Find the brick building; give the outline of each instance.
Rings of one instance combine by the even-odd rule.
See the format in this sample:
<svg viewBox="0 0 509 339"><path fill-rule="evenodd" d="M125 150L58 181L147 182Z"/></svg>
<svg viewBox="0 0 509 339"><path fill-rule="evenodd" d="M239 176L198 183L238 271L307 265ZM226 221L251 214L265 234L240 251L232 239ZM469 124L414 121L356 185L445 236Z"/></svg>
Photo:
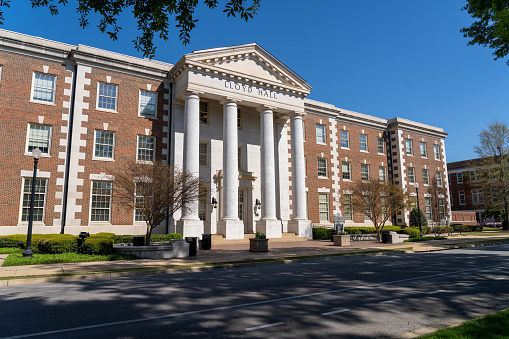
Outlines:
<svg viewBox="0 0 509 339"><path fill-rule="evenodd" d="M177 213L167 225L160 225L156 232L178 232L199 237L203 233L221 234L229 238L239 238L259 230L271 237L280 237L283 231L301 235L309 220L318 224L330 224L335 213L342 212L348 225L370 225L370 221L352 211L350 189L353 181L372 176L393 180L395 185L413 191L417 182L425 189L433 175L448 192L448 183L444 140L447 135L442 129L399 118L388 120L346 110L306 98L312 89L304 80L257 44L252 44L198 51L185 55L175 64L137 58L84 46L69 45L7 31L0 29L0 122L2 146L0 172L3 179L0 183L0 234L25 233L33 169L32 150L38 146L42 151L36 183L35 233L58 233L64 224L67 233L107 231L119 234L143 234L145 225L134 212L123 211L112 197L114 183L111 173L131 161L148 162L158 159L201 176L211 183L208 200L216 199L218 206L201 202L190 212L183 215ZM447 192L441 199L441 219L451 218ZM393 222L408 225L409 212L404 210ZM419 189L422 206L427 206L427 190Z"/></svg>

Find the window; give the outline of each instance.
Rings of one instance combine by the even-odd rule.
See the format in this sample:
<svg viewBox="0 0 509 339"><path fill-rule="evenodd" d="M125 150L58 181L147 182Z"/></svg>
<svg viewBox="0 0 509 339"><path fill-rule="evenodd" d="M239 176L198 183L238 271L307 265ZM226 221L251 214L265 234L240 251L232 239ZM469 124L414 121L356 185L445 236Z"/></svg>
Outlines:
<svg viewBox="0 0 509 339"><path fill-rule="evenodd" d="M451 207L453 204L453 196L452 192L449 192L449 196Z"/></svg>
<svg viewBox="0 0 509 339"><path fill-rule="evenodd" d="M384 166L379 166L379 180L382 182L386 182L386 167Z"/></svg>
<svg viewBox="0 0 509 339"><path fill-rule="evenodd" d="M329 221L329 210L328 193L319 193L319 220L322 221Z"/></svg>
<svg viewBox="0 0 509 339"><path fill-rule="evenodd" d="M363 151L368 151L368 146L367 135L365 134L360 134L359 136L360 150Z"/></svg>
<svg viewBox="0 0 509 339"><path fill-rule="evenodd" d="M434 159L436 160L440 160L440 149L438 145L433 145L434 155Z"/></svg>
<svg viewBox="0 0 509 339"><path fill-rule="evenodd" d="M237 127L238 129L242 129L243 126L242 113L240 108L237 108Z"/></svg>
<svg viewBox="0 0 509 339"><path fill-rule="evenodd" d="M325 126L326 125L316 124L316 139L317 143L321 143L324 144L326 143Z"/></svg>
<svg viewBox="0 0 509 339"><path fill-rule="evenodd" d="M111 131L97 130L96 129L95 134L94 158L99 158L114 159L114 145L115 133Z"/></svg>
<svg viewBox="0 0 509 339"><path fill-rule="evenodd" d="M318 163L317 161L318 167L318 176L321 177L327 177L327 159L325 158L318 158Z"/></svg>
<svg viewBox="0 0 509 339"><path fill-rule="evenodd" d="M429 185L429 170L427 169L422 169L423 179L423 184L425 185Z"/></svg>
<svg viewBox="0 0 509 339"><path fill-rule="evenodd" d="M32 89L32 101L47 103L54 103L55 99L56 76L47 74L39 73L34 72L33 78Z"/></svg>
<svg viewBox="0 0 509 339"><path fill-rule="evenodd" d="M50 150L51 131L52 127L51 126L32 123L29 124L28 139L27 148L27 152L32 152L34 148L39 148L43 154L49 154Z"/></svg>
<svg viewBox="0 0 509 339"><path fill-rule="evenodd" d="M207 188L205 187L200 187L199 189L200 193L200 197L198 205L198 215L199 219L203 221L207 221L207 203L208 199L207 192Z"/></svg>
<svg viewBox="0 0 509 339"><path fill-rule="evenodd" d="M437 186L442 187L443 184L442 179L442 172L440 171L436 171L436 176Z"/></svg>
<svg viewBox="0 0 509 339"><path fill-rule="evenodd" d="M1 84L2 74L2 70L3 66L1 64L0 67L0 86Z"/></svg>
<svg viewBox="0 0 509 339"><path fill-rule="evenodd" d="M99 83L98 92L98 97L97 106L99 109L103 109L113 111L117 111L117 85L110 84L106 83Z"/></svg>
<svg viewBox="0 0 509 339"><path fill-rule="evenodd" d="M413 155L413 149L412 140L410 139L405 139L406 149L406 154L409 155Z"/></svg>
<svg viewBox="0 0 509 339"><path fill-rule="evenodd" d="M425 208L426 218L429 220L433 219L432 218L432 214L431 199L430 197L426 197L424 198L425 202Z"/></svg>
<svg viewBox="0 0 509 339"><path fill-rule="evenodd" d="M378 139L377 137L377 153L382 154L384 154L384 139L379 137Z"/></svg>
<svg viewBox="0 0 509 339"><path fill-rule="evenodd" d="M483 191L480 189L476 189L472 190L472 203L475 205L484 204L484 202Z"/></svg>
<svg viewBox="0 0 509 339"><path fill-rule="evenodd" d="M477 171L471 171L469 172L470 176L470 181L473 182L478 182L479 180Z"/></svg>
<svg viewBox="0 0 509 339"><path fill-rule="evenodd" d="M445 198L439 198L438 200L438 204L440 216L440 220L445 220Z"/></svg>
<svg viewBox="0 0 509 339"><path fill-rule="evenodd" d="M349 131L344 130L340 130L340 138L341 148L344 148L349 149Z"/></svg>
<svg viewBox="0 0 509 339"><path fill-rule="evenodd" d="M370 200L368 196L364 196L364 209L363 207L364 213L364 220L371 220L371 211Z"/></svg>
<svg viewBox="0 0 509 339"><path fill-rule="evenodd" d="M426 142L420 142L420 153L421 157L426 158L427 158L427 151Z"/></svg>
<svg viewBox="0 0 509 339"><path fill-rule="evenodd" d="M145 222L145 218L141 210L143 206L144 202L144 197L146 193L146 189L144 189L144 183L138 182L140 183L135 183L135 221L138 222Z"/></svg>
<svg viewBox="0 0 509 339"><path fill-rule="evenodd" d="M112 183L108 181L92 181L92 188L91 211L91 216L90 218L91 222L110 222L111 195L112 193Z"/></svg>
<svg viewBox="0 0 509 339"><path fill-rule="evenodd" d="M139 112L140 116L155 118L156 116L157 94L156 92L144 91L146 90L141 90L140 92L139 105L140 103Z"/></svg>
<svg viewBox="0 0 509 339"><path fill-rule="evenodd" d="M140 161L151 162L154 160L155 152L155 139L154 137L146 136L140 136L139 134L138 139L138 143L137 160Z"/></svg>
<svg viewBox="0 0 509 339"><path fill-rule="evenodd" d="M352 195L350 194L345 194L344 197L344 217L345 221L348 220L353 220L353 210Z"/></svg>
<svg viewBox="0 0 509 339"><path fill-rule="evenodd" d="M466 205L466 202L465 195L464 191L460 191L458 192L459 198L459 204L462 205Z"/></svg>
<svg viewBox="0 0 509 339"><path fill-rule="evenodd" d="M200 101L199 106L199 115L200 123L208 124L208 102L206 102Z"/></svg>
<svg viewBox="0 0 509 339"><path fill-rule="evenodd" d="M238 147L238 169L240 172L243 168L242 149L242 147Z"/></svg>
<svg viewBox="0 0 509 339"><path fill-rule="evenodd" d="M208 166L208 143L199 143L199 165L202 166Z"/></svg>
<svg viewBox="0 0 509 339"><path fill-rule="evenodd" d="M352 180L351 171L351 164L352 163L343 161L342 164L342 172L343 180Z"/></svg>
<svg viewBox="0 0 509 339"><path fill-rule="evenodd" d="M46 189L47 179L36 179L35 184L34 199L34 203L33 222L44 222L45 203ZM30 205L32 189L33 179L31 178L23 178L23 197L21 221L25 222L29 221L30 209Z"/></svg>
<svg viewBox="0 0 509 339"><path fill-rule="evenodd" d="M457 178L457 183L463 183L463 175L462 173L458 173L456 174Z"/></svg>
<svg viewBox="0 0 509 339"><path fill-rule="evenodd" d="M361 164L361 177L362 181L369 181L369 165L365 164Z"/></svg>
<svg viewBox="0 0 509 339"><path fill-rule="evenodd" d="M413 167L409 167L408 170L408 176L409 184L415 184L415 168Z"/></svg>

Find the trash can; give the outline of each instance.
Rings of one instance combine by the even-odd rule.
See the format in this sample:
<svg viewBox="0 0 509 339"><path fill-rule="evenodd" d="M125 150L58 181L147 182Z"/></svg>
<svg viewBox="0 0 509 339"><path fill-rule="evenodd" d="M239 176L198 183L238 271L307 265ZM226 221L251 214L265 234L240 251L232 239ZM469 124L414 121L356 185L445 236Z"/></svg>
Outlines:
<svg viewBox="0 0 509 339"><path fill-rule="evenodd" d="M133 246L144 246L145 244L145 236L134 236L133 239Z"/></svg>
<svg viewBox="0 0 509 339"><path fill-rule="evenodd" d="M185 237L186 242L189 243L189 256L196 256L197 252L197 241L198 237Z"/></svg>
<svg viewBox="0 0 509 339"><path fill-rule="evenodd" d="M334 241L334 235L338 235L338 231L333 229L331 230L330 231L330 240L333 241Z"/></svg>
<svg viewBox="0 0 509 339"><path fill-rule="evenodd" d="M210 250L211 248L211 234L202 234L202 250Z"/></svg>
<svg viewBox="0 0 509 339"><path fill-rule="evenodd" d="M390 231L382 231L381 235L382 237L382 243L391 243L390 235Z"/></svg>

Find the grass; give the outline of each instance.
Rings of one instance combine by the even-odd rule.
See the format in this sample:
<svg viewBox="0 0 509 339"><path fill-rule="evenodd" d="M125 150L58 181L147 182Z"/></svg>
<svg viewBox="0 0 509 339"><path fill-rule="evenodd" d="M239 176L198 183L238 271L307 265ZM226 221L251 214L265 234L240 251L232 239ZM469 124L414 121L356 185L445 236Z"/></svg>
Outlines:
<svg viewBox="0 0 509 339"><path fill-rule="evenodd" d="M423 236L425 237L411 238L410 239L403 241L406 242L425 241L435 240L439 240L448 239L445 237L441 237L427 236Z"/></svg>
<svg viewBox="0 0 509 339"><path fill-rule="evenodd" d="M21 253L25 250L17 247L0 247L0 254L6 254L17 253Z"/></svg>
<svg viewBox="0 0 509 339"><path fill-rule="evenodd" d="M440 330L431 334L419 338L432 339L439 339L443 338L454 339L470 339L485 338L500 339L509 337L509 310L504 311L481 318L469 321L455 327Z"/></svg>
<svg viewBox="0 0 509 339"><path fill-rule="evenodd" d="M128 259L135 259L138 257L117 254L103 255L94 255L75 253L51 254L40 254L34 253L32 258L23 258L21 254L15 253L11 253L5 260L2 266L8 266L31 265L40 264L63 263L89 262L96 261L112 261Z"/></svg>
<svg viewBox="0 0 509 339"><path fill-rule="evenodd" d="M480 236L494 236L507 235L507 233L495 233L477 232L462 232L462 235Z"/></svg>

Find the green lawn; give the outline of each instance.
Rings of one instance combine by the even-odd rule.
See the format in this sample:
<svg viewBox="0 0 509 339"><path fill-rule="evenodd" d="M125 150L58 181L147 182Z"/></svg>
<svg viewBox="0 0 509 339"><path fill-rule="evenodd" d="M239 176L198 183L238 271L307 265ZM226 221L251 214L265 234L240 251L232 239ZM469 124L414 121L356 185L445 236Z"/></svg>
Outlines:
<svg viewBox="0 0 509 339"><path fill-rule="evenodd" d="M0 247L0 254L6 254L17 253L21 253L25 250L17 247Z"/></svg>
<svg viewBox="0 0 509 339"><path fill-rule="evenodd" d="M39 264L62 263L84 262L101 261L112 261L128 259L138 259L134 256L128 256L116 254L106 255L94 255L73 253L53 254L33 254L33 258L23 258L21 254L17 253L12 253L6 258L2 266L8 266L31 265Z"/></svg>
<svg viewBox="0 0 509 339"><path fill-rule="evenodd" d="M421 337L419 338L432 339L440 339L444 338L451 339L474 339L485 338L496 339L509 338L509 310L507 310L478 319L468 321L458 326L437 331L429 335Z"/></svg>
<svg viewBox="0 0 509 339"><path fill-rule="evenodd" d="M425 236L423 237L415 238L411 238L407 240L403 241L406 242L411 242L422 241L439 240L448 239L445 237L439 237L429 236Z"/></svg>

